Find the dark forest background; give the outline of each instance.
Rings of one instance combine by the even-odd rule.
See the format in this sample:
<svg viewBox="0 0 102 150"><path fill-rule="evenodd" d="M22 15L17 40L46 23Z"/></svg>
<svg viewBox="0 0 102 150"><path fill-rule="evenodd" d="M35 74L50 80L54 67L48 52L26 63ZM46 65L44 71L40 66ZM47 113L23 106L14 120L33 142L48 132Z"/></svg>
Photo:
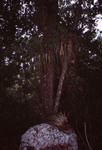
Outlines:
<svg viewBox="0 0 102 150"><path fill-rule="evenodd" d="M78 0L74 1L70 0L16 0L1 0L0 3L0 150L18 150L21 135L31 126L45 121L48 115L58 112L64 112L68 117L68 121L77 134L78 138L79 150L89 150L91 145L92 150L102 150L102 129L101 131L102 123L102 34L97 31L97 15L102 13L102 4L101 0L93 1L95 0ZM86 142L88 137L89 144Z"/></svg>

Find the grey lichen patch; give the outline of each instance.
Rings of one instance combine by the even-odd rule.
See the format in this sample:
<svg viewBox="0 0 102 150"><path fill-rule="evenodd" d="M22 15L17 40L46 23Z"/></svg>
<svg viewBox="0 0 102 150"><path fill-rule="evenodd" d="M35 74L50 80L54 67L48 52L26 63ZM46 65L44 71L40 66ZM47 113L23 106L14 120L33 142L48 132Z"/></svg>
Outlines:
<svg viewBox="0 0 102 150"><path fill-rule="evenodd" d="M69 131L71 132L65 132L58 129L58 127L45 123L42 123L42 124L34 126L29 129L22 135L21 139L21 143L19 149L20 150L30 150L28 149L35 150L47 149L51 150L55 148L55 150L57 146L57 150L58 150L58 146L59 146L59 150L60 150L62 146L63 147L68 150L78 150L77 141L77 137L75 133L71 130Z"/></svg>

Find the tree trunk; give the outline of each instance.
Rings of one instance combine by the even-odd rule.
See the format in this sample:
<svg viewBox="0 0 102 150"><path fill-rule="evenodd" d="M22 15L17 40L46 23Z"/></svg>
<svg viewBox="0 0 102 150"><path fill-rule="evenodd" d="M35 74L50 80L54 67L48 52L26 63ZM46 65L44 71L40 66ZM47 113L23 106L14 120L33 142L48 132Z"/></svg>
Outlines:
<svg viewBox="0 0 102 150"><path fill-rule="evenodd" d="M42 99L44 103L46 115L45 113L44 116L49 116L47 115L52 114L53 108L53 89L54 69L54 65L50 58L51 58L50 53L50 51L46 45L46 42L49 42L50 38L52 38L54 32L55 33L57 25L57 20L58 4L58 0L37 0L36 3L38 7L39 19L38 22L39 26L39 30L43 32L43 42L44 52L43 52L45 56L45 62L46 62L44 67L43 74L41 76L40 88L41 94Z"/></svg>
<svg viewBox="0 0 102 150"><path fill-rule="evenodd" d="M61 40L62 44L64 44L66 48L66 49L62 48L63 54L64 52L63 59L62 72L61 72L56 95L55 99L53 94L54 80L54 65L52 61L51 60L50 51L46 45L46 43L51 37L52 39L53 34L56 30L57 24L57 20L58 4L58 0L39 0L35 2L38 4L38 10L40 22L39 27L39 31L40 29L43 33L43 35L44 51L45 59L48 60L45 65L46 66L44 70L43 74L41 77L40 87L41 91L41 96L45 106L46 115L45 113L44 116L48 115L52 113L57 113L58 111L59 106L61 97L62 89L63 84L64 80L67 70L68 65L68 61L71 62L73 58L75 62L75 59L73 51L74 44L72 43L77 43L73 40L75 40L77 27L81 16L81 6L82 0L79 0L79 3L76 12L76 16L72 30L72 31L73 32L69 33L68 44L68 51L66 54L67 45L66 44L63 40L65 39L63 37Z"/></svg>
<svg viewBox="0 0 102 150"><path fill-rule="evenodd" d="M55 101L54 109L54 113L57 113L58 111L59 106L60 102L60 101L62 90L63 83L65 78L65 75L67 71L68 62L67 64L68 60L68 56L65 56L62 70L60 78L58 87L56 96Z"/></svg>
<svg viewBox="0 0 102 150"><path fill-rule="evenodd" d="M50 61L47 65L46 63L46 69L43 74L41 78L40 89L42 99L44 103L46 115L48 115L52 113L53 109L53 76L54 72L53 63L52 65Z"/></svg>

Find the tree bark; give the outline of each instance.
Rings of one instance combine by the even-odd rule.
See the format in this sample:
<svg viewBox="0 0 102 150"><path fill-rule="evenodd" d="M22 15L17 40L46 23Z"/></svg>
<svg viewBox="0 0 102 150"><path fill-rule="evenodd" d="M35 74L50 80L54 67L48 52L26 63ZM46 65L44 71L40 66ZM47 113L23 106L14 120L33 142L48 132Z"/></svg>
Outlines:
<svg viewBox="0 0 102 150"><path fill-rule="evenodd" d="M52 65L50 61L47 65L46 63L46 72L45 70L41 78L40 89L41 94L43 102L44 102L45 110L46 114L44 115L48 115L52 113L53 109L53 73L54 75L53 63Z"/></svg>
<svg viewBox="0 0 102 150"><path fill-rule="evenodd" d="M68 60L68 56L65 56L63 66L62 71L59 82L56 96L55 101L54 109L54 113L57 113L58 111L59 106L60 102L61 95L62 91L62 88L65 77L65 75L67 71L68 63L67 64Z"/></svg>
<svg viewBox="0 0 102 150"><path fill-rule="evenodd" d="M40 31L45 32L49 34L49 32L54 31L56 29L57 21L58 4L58 0L35 0L35 4L37 11L37 18L35 19L38 25Z"/></svg>
<svg viewBox="0 0 102 150"><path fill-rule="evenodd" d="M55 33L57 25L57 20L58 4L58 0L37 0L36 3L38 7L39 23L39 30L43 32L43 44L44 50L43 52L45 56L46 61L47 59L43 73L41 76L40 88L41 90L41 96L45 106L46 114L43 115L46 116L47 116L52 113L53 109L53 88L54 80L53 82L54 74L54 65L52 61L51 60L50 51L46 45L46 42L50 42L48 40L53 37L53 33Z"/></svg>
<svg viewBox="0 0 102 150"><path fill-rule="evenodd" d="M82 10L81 6L82 2L82 0L79 0L79 3L77 7L75 17L76 15L73 27L73 29L71 30L76 31L77 30L78 24L81 17Z"/></svg>

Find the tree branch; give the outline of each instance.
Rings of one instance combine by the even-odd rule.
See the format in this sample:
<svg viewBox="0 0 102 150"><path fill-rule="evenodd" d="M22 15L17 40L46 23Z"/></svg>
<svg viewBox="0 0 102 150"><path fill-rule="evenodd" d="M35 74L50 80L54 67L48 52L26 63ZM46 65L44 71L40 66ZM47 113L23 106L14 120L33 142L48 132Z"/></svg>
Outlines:
<svg viewBox="0 0 102 150"><path fill-rule="evenodd" d="M56 96L55 101L54 109L54 113L57 113L58 111L60 100L61 95L62 91L63 82L64 82L65 75L67 71L67 63L68 59L67 55L65 55L65 59L64 60L62 72L60 78L58 87Z"/></svg>

